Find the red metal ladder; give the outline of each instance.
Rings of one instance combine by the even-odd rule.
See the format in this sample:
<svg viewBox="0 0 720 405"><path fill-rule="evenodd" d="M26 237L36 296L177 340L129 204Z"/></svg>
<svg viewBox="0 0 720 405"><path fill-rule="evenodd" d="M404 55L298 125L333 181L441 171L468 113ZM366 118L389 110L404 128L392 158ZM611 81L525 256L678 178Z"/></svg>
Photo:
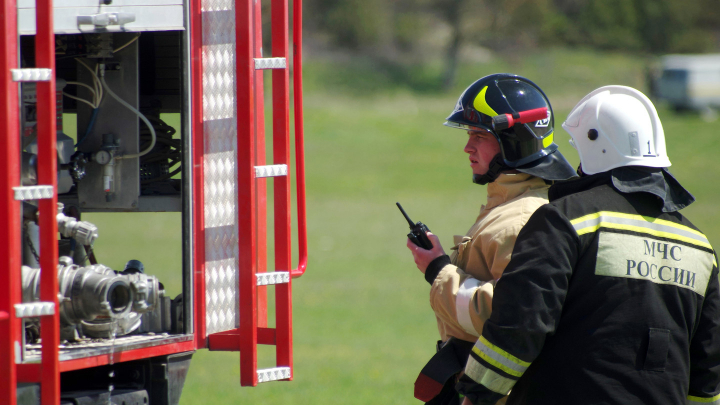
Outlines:
<svg viewBox="0 0 720 405"><path fill-rule="evenodd" d="M272 58L262 58L260 2L244 0L235 2L237 110L238 211L239 241L239 329L208 335L209 350L240 350L241 386L255 386L261 382L293 379L291 278L304 274L307 262L302 105L301 56L301 33L302 3L298 0L293 2L293 69L298 228L299 265L292 270L291 258L291 212L290 157L288 10L287 0L271 0ZM266 221L265 205L266 189L264 182L267 177L274 177L274 211L275 272L265 272L265 228L257 224ZM273 143L273 165L265 165L264 118L263 107L262 70L272 69ZM276 345L276 367L258 371L257 344ZM266 285L275 285L276 327L267 327Z"/></svg>
<svg viewBox="0 0 720 405"><path fill-rule="evenodd" d="M0 122L3 134L0 142L1 156L0 203L0 232L8 238L0 245L0 283L7 291L0 299L0 370L0 403L15 404L18 374L33 375L32 382L39 382L41 389L41 404L46 405L60 403L59 330L57 263L57 180L55 62L52 0L36 0L35 68L18 69L18 47L17 9L15 0L0 0L0 29L4 39L0 44L0 64L3 68L0 91L3 107L0 111ZM39 303L21 304L21 204L22 200L38 200L39 209L41 285ZM37 82L37 106L38 186L20 187L20 142L18 82ZM36 365L21 365L21 318L38 316L41 320L41 333L42 347L39 373ZM24 374L23 367L33 371Z"/></svg>

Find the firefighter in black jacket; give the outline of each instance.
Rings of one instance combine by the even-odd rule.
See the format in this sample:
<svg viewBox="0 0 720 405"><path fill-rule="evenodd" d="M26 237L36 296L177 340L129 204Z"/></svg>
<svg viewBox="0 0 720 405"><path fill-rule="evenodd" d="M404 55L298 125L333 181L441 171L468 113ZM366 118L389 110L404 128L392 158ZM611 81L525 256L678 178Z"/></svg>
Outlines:
<svg viewBox="0 0 720 405"><path fill-rule="evenodd" d="M636 89L620 86L608 86L593 91L576 106L563 124L580 156L582 178L553 185L549 192L550 203L539 208L520 232L510 262L495 288L493 311L473 349L457 389L466 396L464 404L492 404L510 392L507 404L720 404L720 298L717 255L702 232L678 212L695 200L666 169L671 165L666 153L663 129L651 101Z"/></svg>

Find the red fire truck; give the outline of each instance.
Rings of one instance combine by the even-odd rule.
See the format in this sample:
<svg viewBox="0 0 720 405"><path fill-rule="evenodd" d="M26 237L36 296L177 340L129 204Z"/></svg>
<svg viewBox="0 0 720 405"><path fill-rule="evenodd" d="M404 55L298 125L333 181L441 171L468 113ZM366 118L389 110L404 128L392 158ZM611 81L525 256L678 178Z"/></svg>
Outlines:
<svg viewBox="0 0 720 405"><path fill-rule="evenodd" d="M0 230L0 346L0 404L177 404L193 352L200 349L240 352L241 386L293 378L291 280L304 274L307 263L301 73L301 0L292 1L292 60L289 54L290 20L287 0L270 0L265 20L258 0L0 0L0 49L1 85ZM138 260L129 260L124 269L113 269L96 260L92 244L103 231L80 215L95 212L180 212L182 220L182 265L176 277L182 280L182 293L173 297L166 295L162 281ZM272 148L272 162L266 162L265 107L263 72L271 69L272 136L266 145ZM257 344L276 346L276 367L258 370ZM78 132L74 138L63 133L63 115L76 114ZM297 265L293 268L291 211L297 206ZM275 327L268 327L268 288L274 288ZM291 166L290 106L292 82L295 160ZM271 56L263 56L262 20L271 36ZM160 114L179 115L179 125L167 125ZM268 218L273 224L274 246L268 246ZM274 251L274 269L267 269L269 247ZM294 203L290 176L293 166L296 177ZM273 177L271 204L266 181Z"/></svg>

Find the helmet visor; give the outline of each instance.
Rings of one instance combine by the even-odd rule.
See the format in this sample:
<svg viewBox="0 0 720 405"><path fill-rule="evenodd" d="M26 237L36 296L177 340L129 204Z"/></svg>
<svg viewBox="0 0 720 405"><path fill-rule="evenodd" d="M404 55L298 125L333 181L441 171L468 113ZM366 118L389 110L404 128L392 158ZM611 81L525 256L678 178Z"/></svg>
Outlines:
<svg viewBox="0 0 720 405"><path fill-rule="evenodd" d="M494 133L491 127L484 125L480 123L474 123L471 125L462 122L446 121L442 125L452 128L461 129L466 131L471 130L484 130L489 131Z"/></svg>

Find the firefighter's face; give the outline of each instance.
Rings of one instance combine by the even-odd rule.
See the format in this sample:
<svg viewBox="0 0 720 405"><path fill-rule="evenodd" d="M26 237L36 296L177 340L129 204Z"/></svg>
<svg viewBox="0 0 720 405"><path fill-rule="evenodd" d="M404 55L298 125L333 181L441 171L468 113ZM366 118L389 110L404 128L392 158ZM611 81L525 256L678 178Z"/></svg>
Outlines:
<svg viewBox="0 0 720 405"><path fill-rule="evenodd" d="M464 150L469 156L470 164L473 174L482 175L487 173L491 161L500 151L500 146L494 135L487 130L476 128L468 131L469 138Z"/></svg>

